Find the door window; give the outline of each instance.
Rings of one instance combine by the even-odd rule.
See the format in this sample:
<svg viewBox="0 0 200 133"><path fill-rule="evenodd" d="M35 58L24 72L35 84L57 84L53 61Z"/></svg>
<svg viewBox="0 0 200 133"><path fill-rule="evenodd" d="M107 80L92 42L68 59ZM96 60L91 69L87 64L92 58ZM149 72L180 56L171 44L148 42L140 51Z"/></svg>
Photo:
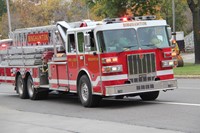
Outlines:
<svg viewBox="0 0 200 133"><path fill-rule="evenodd" d="M68 52L71 53L75 53L76 51L76 46L75 39L75 35L73 34L69 34L68 37Z"/></svg>

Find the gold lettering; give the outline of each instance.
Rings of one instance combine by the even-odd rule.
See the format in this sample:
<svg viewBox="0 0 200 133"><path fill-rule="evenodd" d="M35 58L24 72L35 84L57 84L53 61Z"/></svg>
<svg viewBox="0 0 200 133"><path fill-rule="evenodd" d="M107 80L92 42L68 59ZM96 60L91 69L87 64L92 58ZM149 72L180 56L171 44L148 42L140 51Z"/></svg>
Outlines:
<svg viewBox="0 0 200 133"><path fill-rule="evenodd" d="M88 61L98 61L98 58L88 58Z"/></svg>
<svg viewBox="0 0 200 133"><path fill-rule="evenodd" d="M42 33L38 34L29 34L27 39L28 43L38 43L39 42L44 43L48 43L49 39L48 33Z"/></svg>
<svg viewBox="0 0 200 133"><path fill-rule="evenodd" d="M123 23L123 26L126 27L138 26L147 25L147 23L145 22L134 22L130 23Z"/></svg>

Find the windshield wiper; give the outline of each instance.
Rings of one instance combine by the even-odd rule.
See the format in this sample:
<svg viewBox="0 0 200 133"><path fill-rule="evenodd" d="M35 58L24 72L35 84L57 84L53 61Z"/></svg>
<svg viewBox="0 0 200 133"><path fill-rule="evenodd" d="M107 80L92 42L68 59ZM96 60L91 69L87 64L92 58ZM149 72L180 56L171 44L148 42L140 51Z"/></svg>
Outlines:
<svg viewBox="0 0 200 133"><path fill-rule="evenodd" d="M140 45L142 46L152 47L151 46L157 47L153 44L146 44L144 45Z"/></svg>
<svg viewBox="0 0 200 133"><path fill-rule="evenodd" d="M158 47L154 44L146 44L144 45L140 45L142 46L146 46L152 48L155 48L161 50L163 49ZM154 47L152 47L152 46L153 46Z"/></svg>
<svg viewBox="0 0 200 133"><path fill-rule="evenodd" d="M132 45L134 46L126 46L122 48L124 49L117 54L119 54L124 52L125 51L129 50L130 48L137 47L137 45Z"/></svg>

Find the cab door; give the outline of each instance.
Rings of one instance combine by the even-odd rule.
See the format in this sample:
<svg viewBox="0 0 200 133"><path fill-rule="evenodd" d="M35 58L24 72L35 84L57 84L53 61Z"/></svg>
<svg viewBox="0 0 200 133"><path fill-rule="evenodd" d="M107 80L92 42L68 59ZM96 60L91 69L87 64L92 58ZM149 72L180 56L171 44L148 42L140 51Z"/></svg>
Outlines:
<svg viewBox="0 0 200 133"><path fill-rule="evenodd" d="M89 78L90 78L93 89L93 93L101 93L100 82L99 78L100 74L99 59L99 55L98 54L96 45L94 41L94 35L92 31L86 31L84 32L79 32L77 33L78 47L79 52L78 57L78 64L79 70L82 70L87 71ZM90 39L90 45L88 49L86 46L86 40L84 40L84 39L86 35L89 35Z"/></svg>
<svg viewBox="0 0 200 133"><path fill-rule="evenodd" d="M76 80L78 72L78 63L77 48L77 42L75 32L71 32L73 33L68 33L67 42L68 42L67 45L67 59L68 67L69 81L70 91L72 92L74 92L72 91L77 92L76 85Z"/></svg>

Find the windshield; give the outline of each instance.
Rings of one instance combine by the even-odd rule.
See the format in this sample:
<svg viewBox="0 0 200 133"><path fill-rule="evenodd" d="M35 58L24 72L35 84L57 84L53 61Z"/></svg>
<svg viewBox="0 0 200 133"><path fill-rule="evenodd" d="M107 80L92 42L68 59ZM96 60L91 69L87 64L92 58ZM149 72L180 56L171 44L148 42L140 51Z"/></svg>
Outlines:
<svg viewBox="0 0 200 133"><path fill-rule="evenodd" d="M119 29L117 30L113 30L101 31L97 32L97 38L99 46L102 52L119 52L125 50L134 50L138 49L138 43L136 35L136 31L133 29Z"/></svg>
<svg viewBox="0 0 200 133"><path fill-rule="evenodd" d="M142 49L157 48L162 48L169 47L169 42L166 30L166 27L146 27L144 28L139 28L138 31L138 38L140 45L140 46Z"/></svg>
<svg viewBox="0 0 200 133"><path fill-rule="evenodd" d="M134 29L122 29L112 30L98 31L97 34L97 39L99 47L101 52L105 53L110 52L121 52L131 50L136 50L140 48L143 49L147 49L162 48L169 47L169 42L166 30L166 27L162 26L163 27L147 27L139 28L136 33L136 30Z"/></svg>

